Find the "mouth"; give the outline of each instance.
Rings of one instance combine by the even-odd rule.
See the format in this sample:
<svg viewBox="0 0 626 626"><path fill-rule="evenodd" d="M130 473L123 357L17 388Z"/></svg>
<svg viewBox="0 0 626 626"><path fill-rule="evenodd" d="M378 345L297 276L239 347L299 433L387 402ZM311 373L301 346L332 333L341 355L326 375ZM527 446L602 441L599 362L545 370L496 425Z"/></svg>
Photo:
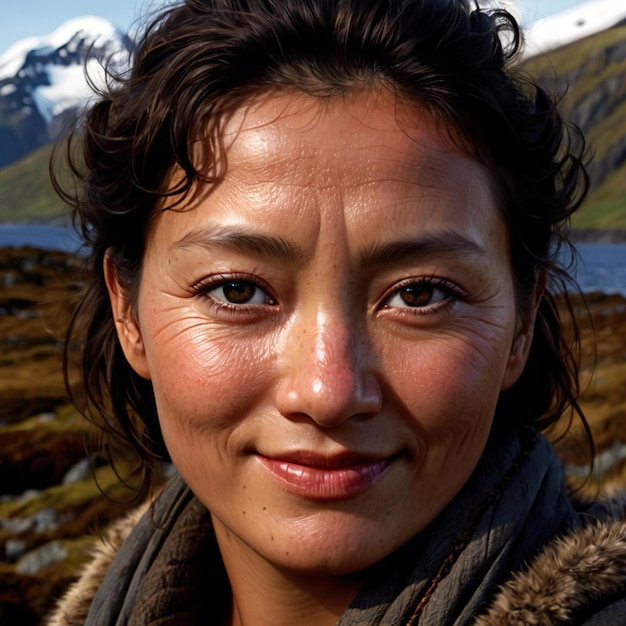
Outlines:
<svg viewBox="0 0 626 626"><path fill-rule="evenodd" d="M298 451L268 456L258 454L257 458L261 464L281 486L291 493L310 500L339 500L354 497L365 492L381 479L396 459L396 455L383 457L353 453L345 453L327 456L305 451Z"/></svg>

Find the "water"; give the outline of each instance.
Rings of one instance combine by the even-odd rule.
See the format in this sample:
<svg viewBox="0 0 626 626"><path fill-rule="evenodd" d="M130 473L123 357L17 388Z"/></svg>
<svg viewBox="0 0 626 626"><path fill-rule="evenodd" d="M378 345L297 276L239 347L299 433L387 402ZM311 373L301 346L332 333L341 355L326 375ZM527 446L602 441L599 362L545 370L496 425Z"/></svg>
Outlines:
<svg viewBox="0 0 626 626"><path fill-rule="evenodd" d="M24 225L16 224L0 224L0 247L12 247L31 246L40 248L70 252L77 252L80 246L80 240L73 229L62 226L35 224Z"/></svg>
<svg viewBox="0 0 626 626"><path fill-rule="evenodd" d="M626 297L626 244L586 244L577 247L580 255L580 260L577 268L576 277L584 293L599 291L609 294L620 294Z"/></svg>
<svg viewBox="0 0 626 626"><path fill-rule="evenodd" d="M576 276L584 292L600 291L609 294L620 294L626 297L626 244L586 244L578 246L580 256ZM41 248L75 252L80 248L80 241L72 229L61 226L45 225L20 225L0 224L0 247L29 245Z"/></svg>

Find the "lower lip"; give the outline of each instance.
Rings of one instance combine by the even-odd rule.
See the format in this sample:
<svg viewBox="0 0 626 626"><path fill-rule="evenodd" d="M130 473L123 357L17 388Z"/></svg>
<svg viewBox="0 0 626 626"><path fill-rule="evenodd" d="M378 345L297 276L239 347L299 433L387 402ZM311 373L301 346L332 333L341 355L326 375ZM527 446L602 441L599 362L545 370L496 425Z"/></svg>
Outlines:
<svg viewBox="0 0 626 626"><path fill-rule="evenodd" d="M258 456L259 460L278 482L290 492L305 498L313 500L338 500L353 497L366 491L379 480L392 463L391 458L375 462L350 466L334 468L324 468L314 467Z"/></svg>

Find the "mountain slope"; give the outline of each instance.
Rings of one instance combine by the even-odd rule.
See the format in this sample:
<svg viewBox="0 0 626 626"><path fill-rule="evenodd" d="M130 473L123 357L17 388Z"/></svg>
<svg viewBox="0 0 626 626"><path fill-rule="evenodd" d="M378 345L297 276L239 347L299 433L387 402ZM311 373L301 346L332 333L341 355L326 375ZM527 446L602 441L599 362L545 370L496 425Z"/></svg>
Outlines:
<svg viewBox="0 0 626 626"><path fill-rule="evenodd" d="M48 172L48 165L52 150L52 145L46 145L30 153L25 157L12 164L0 169L0 221L13 222L37 222L60 221L67 212L65 205L58 197L53 189Z"/></svg>
<svg viewBox="0 0 626 626"><path fill-rule="evenodd" d="M626 229L626 25L620 25L529 60L525 64L525 68L553 93L563 94L561 108L566 117L581 127L585 132L593 159L590 165L592 192L587 202L574 221L575 226L581 228L617 228Z"/></svg>

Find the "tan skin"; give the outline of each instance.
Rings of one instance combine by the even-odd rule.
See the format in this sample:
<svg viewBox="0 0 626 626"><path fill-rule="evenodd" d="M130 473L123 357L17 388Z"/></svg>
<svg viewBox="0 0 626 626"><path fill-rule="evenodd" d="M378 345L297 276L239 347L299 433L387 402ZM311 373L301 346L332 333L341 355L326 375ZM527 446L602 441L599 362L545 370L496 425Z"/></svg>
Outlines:
<svg viewBox="0 0 626 626"><path fill-rule="evenodd" d="M135 309L117 281L115 268L107 261L106 274L120 341L132 368L153 383L163 435L174 463L189 486L210 511L233 591L232 625L333 625L367 578L366 569L394 551L432 522L468 479L484 450L499 393L516 382L526 362L535 312L520 321L516 311L507 229L498 207L489 170L445 139L428 113L380 89L324 101L298 93L276 93L251 101L226 125L227 169L220 186L195 195L186 211L162 211L151 227Z"/></svg>

